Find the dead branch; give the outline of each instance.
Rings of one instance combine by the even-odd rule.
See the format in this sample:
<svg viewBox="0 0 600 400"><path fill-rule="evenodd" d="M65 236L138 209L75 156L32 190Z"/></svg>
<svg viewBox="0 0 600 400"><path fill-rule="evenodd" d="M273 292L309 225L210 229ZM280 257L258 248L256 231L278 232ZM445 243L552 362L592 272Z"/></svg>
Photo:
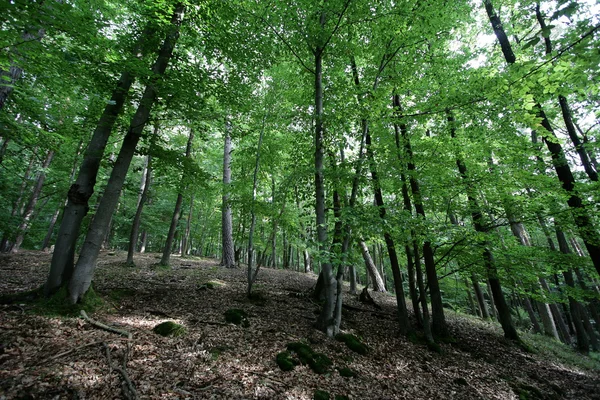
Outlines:
<svg viewBox="0 0 600 400"><path fill-rule="evenodd" d="M102 342L106 355L110 370L110 372L114 371L118 372L122 379L122 391L125 398L129 400L134 400L138 399L138 395L133 383L129 377L127 372L125 366L126 361L123 364L123 368L113 364L110 352L108 345L104 342ZM125 356L124 361L127 358Z"/></svg>
<svg viewBox="0 0 600 400"><path fill-rule="evenodd" d="M84 319L92 325L98 328L105 330L109 332L118 334L126 337L131 340L133 335L129 332L124 330L120 330L116 328L111 327L94 320L90 318L84 310L81 310L80 314Z"/></svg>

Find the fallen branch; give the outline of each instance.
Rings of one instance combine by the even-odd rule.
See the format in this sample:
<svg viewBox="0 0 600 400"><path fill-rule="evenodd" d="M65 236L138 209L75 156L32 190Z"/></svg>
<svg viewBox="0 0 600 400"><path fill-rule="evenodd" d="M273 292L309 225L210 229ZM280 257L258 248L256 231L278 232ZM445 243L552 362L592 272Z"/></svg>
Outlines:
<svg viewBox="0 0 600 400"><path fill-rule="evenodd" d="M122 391L125 398L129 400L134 400L138 399L138 395L133 383L129 377L127 372L125 368L125 362L123 363L123 367L113 365L109 347L106 343L102 342L104 347L111 372L114 370L120 374L123 380L122 385ZM124 359L126 360L126 356Z"/></svg>
<svg viewBox="0 0 600 400"><path fill-rule="evenodd" d="M80 314L84 319L92 325L98 328L105 330L109 332L118 334L126 337L131 340L133 335L129 332L124 330L120 330L116 328L111 327L96 321L90 318L84 310L81 310Z"/></svg>

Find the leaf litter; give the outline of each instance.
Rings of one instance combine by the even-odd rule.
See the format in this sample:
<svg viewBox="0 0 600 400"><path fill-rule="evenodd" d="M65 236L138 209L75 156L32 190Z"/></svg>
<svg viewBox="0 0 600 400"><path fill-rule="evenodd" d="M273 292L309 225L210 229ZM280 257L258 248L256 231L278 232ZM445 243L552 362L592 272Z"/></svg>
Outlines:
<svg viewBox="0 0 600 400"><path fill-rule="evenodd" d="M430 352L425 345L413 343L397 334L394 297L383 293L371 293L382 311L368 308L347 292L343 301L351 307L344 311L342 330L358 337L370 349L366 355L356 354L343 343L326 337L312 327L318 307L306 294L316 283L316 275L263 268L255 285L262 301L250 301L245 298L246 273L245 269L223 269L214 259L173 257L171 268L156 268L156 254L137 255L136 268L123 265L124 253L102 253L98 264L94 286L107 305L89 316L97 322L132 333L132 340L98 328L80 318L54 317L35 315L28 304L0 305L0 399L102 399L123 397L123 378L115 370L120 359L140 399L312 399L315 391L320 390L354 399L600 399L600 375L597 370L586 370L550 361L536 354L527 353L503 339L500 329L494 324L450 312L447 317L455 343L442 344L442 354ZM51 256L40 252L25 251L0 257L0 295L34 289L44 284ZM326 355L335 365L328 374L316 374L306 365L299 365L291 371L282 371L275 362L276 355L285 350L288 342L309 342L314 351ZM177 337L162 337L151 330L167 320L185 326L185 334ZM224 314L231 309L244 310L250 323L247 327L227 323ZM345 368L352 370L356 377L342 377L337 370Z"/></svg>

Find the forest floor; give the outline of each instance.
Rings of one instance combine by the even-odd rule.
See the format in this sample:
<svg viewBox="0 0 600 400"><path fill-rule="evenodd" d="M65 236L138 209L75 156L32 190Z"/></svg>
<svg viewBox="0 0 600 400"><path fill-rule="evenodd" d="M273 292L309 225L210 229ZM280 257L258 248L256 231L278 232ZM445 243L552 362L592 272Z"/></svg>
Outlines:
<svg viewBox="0 0 600 400"><path fill-rule="evenodd" d="M372 293L382 311L361 303L355 296L346 294L344 302L352 307L344 311L342 329L358 336L369 348L367 355L354 354L344 343L328 338L311 327L319 307L306 296L301 296L315 285L316 275L268 269L260 270L255 288L263 299L251 302L245 299L246 280L245 269L225 270L213 259L173 257L171 269L158 268L159 255L153 254L137 255L137 267L124 267L125 253L106 252L101 255L94 283L95 290L104 300L104 306L89 315L95 320L132 334L131 340L94 326L82 318L40 315L35 304L18 303L0 306L0 399L115 399L124 397L125 374L140 399L312 399L316 389L353 399L600 399L600 362L572 353L562 345L526 334L527 345L539 351L527 352L504 340L497 324L449 311L447 317L455 342L441 345L442 353L431 352L424 344L414 343L399 335L395 314L395 298L387 294ZM24 251L18 255L0 255L0 295L33 289L44 283L51 256L40 252ZM303 364L286 373L275 362L276 355L286 349L288 342L306 341L317 352L326 354L333 362L332 371L319 375ZM187 333L178 337L163 337L153 332L152 328L167 320L184 325ZM224 312L229 309L243 309L248 315L249 327L225 323ZM357 373L357 377L345 378L335 368L348 367ZM553 351L572 355L573 362L557 360ZM125 368L121 368L125 355L127 359Z"/></svg>

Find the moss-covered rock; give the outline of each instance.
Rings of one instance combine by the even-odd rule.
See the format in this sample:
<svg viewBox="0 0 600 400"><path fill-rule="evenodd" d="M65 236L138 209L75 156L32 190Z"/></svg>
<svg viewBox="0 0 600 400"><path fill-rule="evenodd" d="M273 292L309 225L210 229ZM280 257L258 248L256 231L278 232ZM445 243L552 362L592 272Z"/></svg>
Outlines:
<svg viewBox="0 0 600 400"><path fill-rule="evenodd" d="M315 390L313 397L314 400L328 400L330 399L330 395L329 392L316 389L318 390Z"/></svg>
<svg viewBox="0 0 600 400"><path fill-rule="evenodd" d="M350 378L352 377L356 377L357 375L357 373L349 368L345 367L343 368L339 368L338 370L341 376L344 377Z"/></svg>
<svg viewBox="0 0 600 400"><path fill-rule="evenodd" d="M165 337L170 336L176 337L181 336L186 333L186 328L183 326L172 321L167 321L158 325L153 328L153 332Z"/></svg>
<svg viewBox="0 0 600 400"><path fill-rule="evenodd" d="M286 347L288 351L292 351L297 354L299 359L302 364L307 365L313 356L313 350L308 345L301 342L290 342Z"/></svg>
<svg viewBox="0 0 600 400"><path fill-rule="evenodd" d="M287 351L292 351L296 353L300 361L304 365L308 365L315 373L322 374L328 372L330 368L333 364L331 360L325 355L321 353L315 353L310 346L304 343L300 342L292 342L287 345Z"/></svg>
<svg viewBox="0 0 600 400"><path fill-rule="evenodd" d="M244 327L249 327L250 325L247 314L244 310L238 309L228 309L224 314L226 322L231 323Z"/></svg>
<svg viewBox="0 0 600 400"><path fill-rule="evenodd" d="M339 341L345 343L348 348L357 353L363 355L367 354L368 349L355 335L349 334L345 334L339 333L335 338Z"/></svg>
<svg viewBox="0 0 600 400"><path fill-rule="evenodd" d="M291 355L288 351L285 351L278 353L276 357L276 362L282 371L289 371L293 370L298 363Z"/></svg>
<svg viewBox="0 0 600 400"><path fill-rule="evenodd" d="M323 374L328 372L333 363L327 356L321 353L314 353L308 363L309 367L317 374Z"/></svg>

